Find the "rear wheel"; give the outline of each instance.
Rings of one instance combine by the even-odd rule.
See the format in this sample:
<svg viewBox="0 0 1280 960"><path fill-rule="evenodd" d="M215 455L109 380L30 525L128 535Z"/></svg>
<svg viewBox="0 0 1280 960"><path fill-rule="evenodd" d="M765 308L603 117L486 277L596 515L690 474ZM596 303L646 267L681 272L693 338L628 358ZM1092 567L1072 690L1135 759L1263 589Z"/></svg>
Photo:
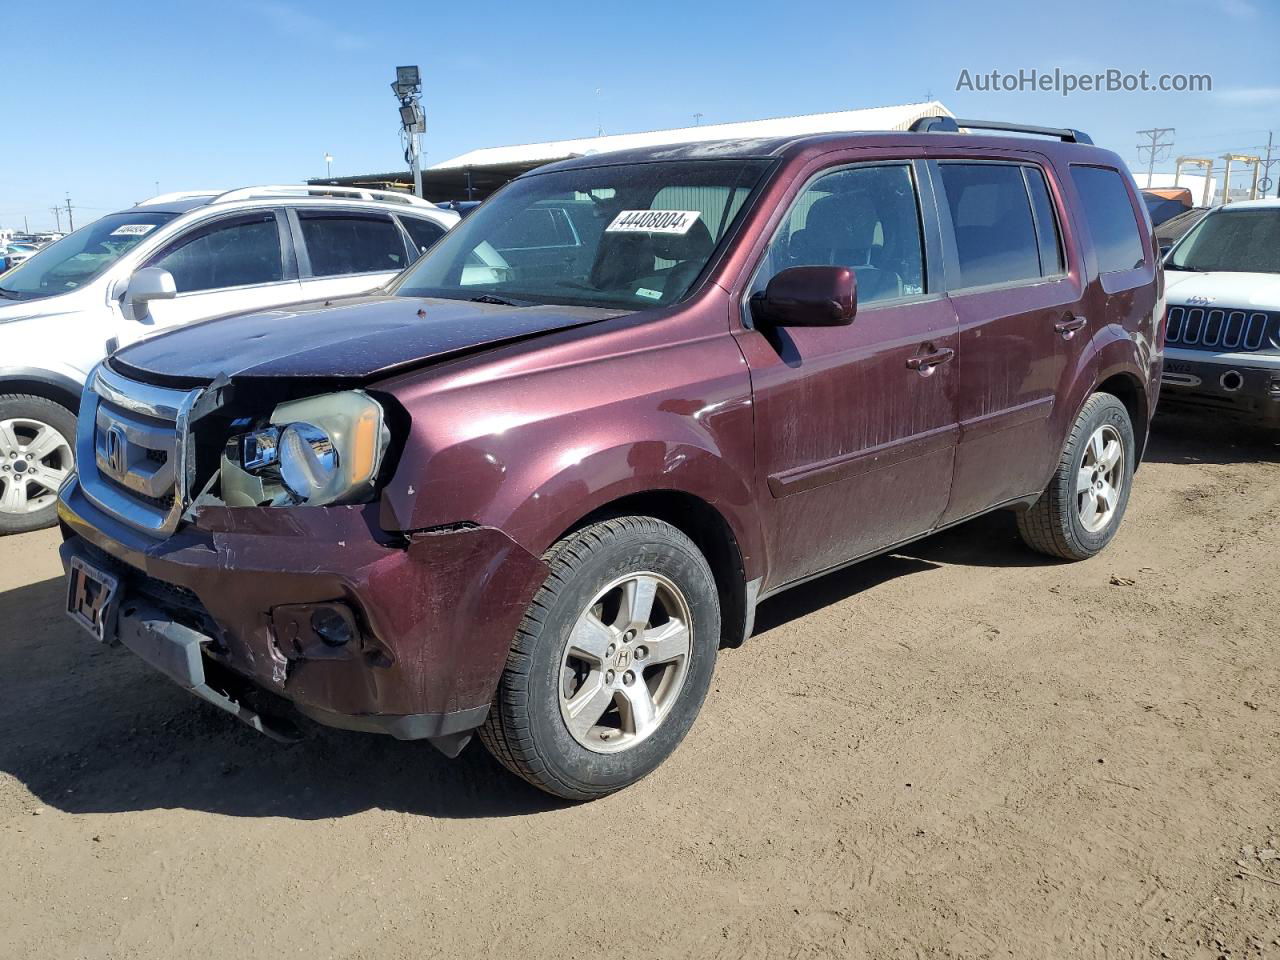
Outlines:
<svg viewBox="0 0 1280 960"><path fill-rule="evenodd" d="M1069 560L1082 560L1094 556L1108 544L1119 529L1129 498L1136 449L1131 421L1126 407L1115 395L1097 392L1085 403L1070 434L1053 478L1037 502L1018 516L1019 531L1023 541L1039 552Z"/></svg>
<svg viewBox="0 0 1280 960"><path fill-rule="evenodd" d="M685 736L700 709L713 671L720 632L718 596L710 568L694 544L677 529L651 517L623 517L590 525L557 543L546 555L551 571L520 626L488 718L480 733L482 742L504 766L546 792L572 800L599 797L633 783L660 765Z"/></svg>
<svg viewBox="0 0 1280 960"><path fill-rule="evenodd" d="M56 500L59 487L74 467L75 414L61 405L45 398L26 395L0 395L0 534L27 532L53 525L56 521Z"/></svg>

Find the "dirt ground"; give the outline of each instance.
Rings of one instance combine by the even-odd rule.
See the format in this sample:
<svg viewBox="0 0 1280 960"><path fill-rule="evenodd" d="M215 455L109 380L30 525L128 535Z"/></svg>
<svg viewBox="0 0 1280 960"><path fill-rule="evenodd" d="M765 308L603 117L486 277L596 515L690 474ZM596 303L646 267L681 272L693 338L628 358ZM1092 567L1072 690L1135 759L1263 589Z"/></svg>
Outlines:
<svg viewBox="0 0 1280 960"><path fill-rule="evenodd" d="M1174 420L1159 425L1119 539L1103 556L1075 566L1048 562L1021 548L1008 514L986 518L768 601L749 644L723 653L703 715L682 747L656 775L619 795L587 805L562 805L506 776L476 743L452 763L425 746L326 730L291 748L267 741L173 687L126 653L97 648L64 620L55 531L0 540L0 958L371 957L1280 957L1280 448L1246 431Z"/></svg>

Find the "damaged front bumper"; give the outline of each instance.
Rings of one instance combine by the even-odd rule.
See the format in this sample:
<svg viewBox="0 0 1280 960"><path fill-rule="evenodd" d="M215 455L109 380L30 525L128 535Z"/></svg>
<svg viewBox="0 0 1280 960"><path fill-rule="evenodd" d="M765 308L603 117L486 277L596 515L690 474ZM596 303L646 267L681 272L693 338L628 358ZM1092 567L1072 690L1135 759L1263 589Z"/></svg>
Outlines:
<svg viewBox="0 0 1280 960"><path fill-rule="evenodd" d="M546 575L545 565L497 529L467 526L403 537L379 529L377 504L347 507L245 508L207 507L197 510L194 521L161 541L126 527L92 504L73 481L61 494L58 513L67 539L61 550L70 573L74 558L118 583L103 641L120 642L185 688L268 734L283 733L265 712L252 708L234 690L233 680L246 681L291 703L305 715L330 726L388 734L403 739L428 739L453 756L485 717L520 618Z"/></svg>

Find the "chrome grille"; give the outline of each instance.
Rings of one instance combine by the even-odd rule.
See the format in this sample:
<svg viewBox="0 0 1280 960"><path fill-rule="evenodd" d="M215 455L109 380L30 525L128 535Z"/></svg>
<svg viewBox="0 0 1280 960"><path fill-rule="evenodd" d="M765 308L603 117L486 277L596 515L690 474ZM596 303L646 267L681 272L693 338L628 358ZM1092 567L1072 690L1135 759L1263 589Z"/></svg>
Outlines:
<svg viewBox="0 0 1280 960"><path fill-rule="evenodd" d="M1217 308L1170 306L1168 310L1166 344L1221 352L1234 351L1252 352L1280 344L1280 313Z"/></svg>
<svg viewBox="0 0 1280 960"><path fill-rule="evenodd" d="M187 501L186 481L190 413L202 390L174 390L128 380L101 364L90 376L82 402L77 439L77 460L82 490L102 509L135 529L160 537L175 530Z"/></svg>

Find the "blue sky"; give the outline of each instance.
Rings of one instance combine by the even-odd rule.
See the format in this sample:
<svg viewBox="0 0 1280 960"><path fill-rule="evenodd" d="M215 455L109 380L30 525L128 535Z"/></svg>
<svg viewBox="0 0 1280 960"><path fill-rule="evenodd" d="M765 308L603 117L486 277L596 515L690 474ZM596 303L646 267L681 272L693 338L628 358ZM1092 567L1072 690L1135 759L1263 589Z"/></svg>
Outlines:
<svg viewBox="0 0 1280 960"><path fill-rule="evenodd" d="M1269 127L1280 134L1280 0L1206 0L949 3L762 2L758 0L489 3L269 2L41 2L17 0L0 15L0 226L52 227L50 207L71 193L78 223L161 191L284 182L324 175L324 152L334 155L334 175L402 169L391 80L397 63L419 63L424 74L428 163L477 147L592 135L601 122L607 134L688 125L699 112L706 124L915 101L932 94L959 114L1081 127L1137 168L1137 128L1175 127L1175 153L1213 155L1265 145ZM1209 73L1215 90L1196 94L1116 93L984 93L955 91L959 73L1056 68L1083 73L1106 69Z"/></svg>

